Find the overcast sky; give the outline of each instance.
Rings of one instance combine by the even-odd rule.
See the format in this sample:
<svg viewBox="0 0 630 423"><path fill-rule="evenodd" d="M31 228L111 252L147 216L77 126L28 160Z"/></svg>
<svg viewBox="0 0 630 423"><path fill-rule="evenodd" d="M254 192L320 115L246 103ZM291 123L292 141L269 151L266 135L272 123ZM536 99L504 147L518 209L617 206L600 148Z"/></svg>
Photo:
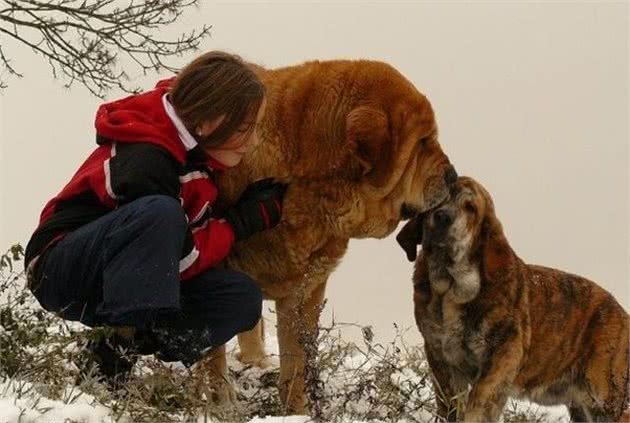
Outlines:
<svg viewBox="0 0 630 423"><path fill-rule="evenodd" d="M442 145L460 173L472 176L488 187L512 247L525 261L555 267L591 278L614 294L626 308L630 305L628 231L628 9L624 2L560 3L388 3L219 2L203 1L200 9L187 14L167 32L178 33L205 23L213 25L213 35L203 43L202 50L225 49L268 67L291 65L310 59L367 58L386 61L401 71L430 99L436 111ZM22 79L4 77L10 86L0 94L0 199L0 247L2 251L15 242L26 243L46 201L57 193L94 147L93 117L99 101L78 85L69 90L51 76L47 63L23 46L8 45L13 65L25 75ZM334 312L337 320L374 325L378 335L390 336L392 322L412 326L411 266L391 235L388 239L351 241L348 253L329 283L327 309ZM136 79L148 89L157 76ZM121 93L111 92L109 98L117 98Z"/></svg>

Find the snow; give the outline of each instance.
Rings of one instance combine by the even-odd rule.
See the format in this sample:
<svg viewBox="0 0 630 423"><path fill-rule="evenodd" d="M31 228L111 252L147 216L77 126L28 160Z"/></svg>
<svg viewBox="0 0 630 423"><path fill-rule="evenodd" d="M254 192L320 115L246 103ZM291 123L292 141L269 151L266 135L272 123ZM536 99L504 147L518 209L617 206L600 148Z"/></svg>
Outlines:
<svg viewBox="0 0 630 423"><path fill-rule="evenodd" d="M43 423L72 421L86 423L102 423L115 421L111 414L111 410L99 404L95 404L96 400L90 395L83 393L75 398L78 393L70 388L66 388L67 401L55 401L39 395L28 395L38 388L31 384L12 381L10 382L0 383L0 422ZM305 423L311 419L306 416L290 416L286 417L277 417L253 418L249 423ZM205 420L201 415L197 421L201 423ZM118 422L128 422L124 418Z"/></svg>
<svg viewBox="0 0 630 423"><path fill-rule="evenodd" d="M45 387L15 380L0 383L0 422L61 422L68 421L90 423L100 423L117 421L113 418L111 409L97 403L94 397L86 393L82 393L75 387L67 386L62 396L65 400L52 400L40 394L44 392ZM564 422L568 421L568 416L564 407L544 407L524 401L514 401L514 404L508 404L513 410L526 411L537 410L546 413L546 421L555 421ZM248 423L305 423L313 420L307 416L288 416L284 417L255 417ZM413 371L405 369L403 371L392 374L391 378L397 381L409 380L414 377ZM343 365L348 369L355 369L363 362L359 359L348 359ZM277 341L275 337L268 336L266 342L268 349L277 353ZM254 380L264 371L257 369L250 369L251 376ZM230 355L229 366L243 367ZM430 422L432 416L428 413L422 413L421 417ZM233 354L235 347L235 343L233 340L228 346ZM197 418L198 423L208 422L201 416ZM278 361L276 356L272 361L273 365L277 368ZM359 420L346 420L350 423L364 423ZM122 418L118 422L131 422L127 419ZM176 363L173 367L179 367Z"/></svg>
<svg viewBox="0 0 630 423"><path fill-rule="evenodd" d="M328 398L335 398L330 405L333 410L342 410L340 418L349 423L360 423L364 421L345 418L346 414L363 417L374 411L376 405L368 400L381 397L375 394L382 379L374 380L375 370L388 369L382 364L395 363L395 370L387 374L390 386L399 387L406 396L394 394L396 398L422 405L413 409L414 421L432 421L433 417L426 406L431 400L431 388L426 370L426 362L417 356L405 360L395 352L400 351L393 343L381 348L376 344L364 345L349 355L341 357L342 361L335 367L322 366L321 377L325 383L323 389ZM131 422L130 417L114 415L112 409L88 393L81 390L69 381L59 395L50 395L51 386L32 383L17 379L0 381L0 423L11 422L81 422L90 423L113 422ZM267 398L273 401L277 394L274 379L277 375L279 363L278 357L279 351L277 339L271 329L265 338L266 350L270 356L271 369L249 368L234 358L237 348L235 339L227 344L228 364L236 378L234 388L239 395L241 409L254 399ZM511 401L506 408L512 413L534 411L539 416L544 414L545 421L569 421L565 407L543 407L523 401ZM253 417L248 423L303 423L314 421L308 416L288 416L284 417ZM45 327L49 335L56 334L72 329L76 331L81 329L80 323L57 323ZM135 373L151 374L151 357L145 357L136 366ZM322 356L335 350L334 338L326 338L325 342L319 343ZM354 392L359 380L367 388L356 400L342 395ZM176 371L187 372L180 363L174 363L170 368ZM201 415L196 418L198 423L213 423ZM262 411L257 406L249 409L249 416ZM419 351L422 345L412 345L410 351ZM74 343L69 343L64 351L78 347ZM32 299L22 307L32 307ZM64 361L62 366L74 366ZM266 324L267 328L272 328L273 324ZM377 406L382 406L380 399Z"/></svg>
<svg viewBox="0 0 630 423"><path fill-rule="evenodd" d="M64 397L69 399L65 402L52 400L40 395L28 395L38 388L28 383L21 383L14 381L0 383L0 422L18 422L24 423L73 421L89 423L97 423L111 421L110 415L111 410L103 406L94 403L94 398L87 394L82 394L75 399L76 389L65 388Z"/></svg>

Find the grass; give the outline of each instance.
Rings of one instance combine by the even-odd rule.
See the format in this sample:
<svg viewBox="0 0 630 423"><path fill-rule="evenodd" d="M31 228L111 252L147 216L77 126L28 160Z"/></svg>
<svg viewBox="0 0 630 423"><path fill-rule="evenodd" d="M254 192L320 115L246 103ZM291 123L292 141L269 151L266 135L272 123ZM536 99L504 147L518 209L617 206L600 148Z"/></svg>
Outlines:
<svg viewBox="0 0 630 423"><path fill-rule="evenodd" d="M14 266L24 257L21 247L15 246L0 258L0 398L28 399L29 409L23 409L23 413L47 414L60 404L86 403L106 410L110 420L142 422L167 421L217 421L246 422L255 417L282 415L284 407L280 400L277 387L278 365L266 370L245 366L230 357L229 377L234 387L236 401L229 407L217 406L213 400L214 394L202 372L160 362L151 356L142 357L124 390L112 392L97 378L94 369L81 377L76 364L82 359L81 346L94 337L108 335L108 329L88 329L80 325L66 322L41 309L28 290L24 288L24 275ZM346 325L333 322L328 326L321 326L316 339L304 340L307 353L307 390L313 421L355 421L424 422L435 420L435 405L429 369L421 347L406 345L400 333L389 343L375 343L371 327L361 327L364 342L357 344L345 342L341 334ZM503 415L506 422L546 421L546 415L535 409L525 410L510 404Z"/></svg>

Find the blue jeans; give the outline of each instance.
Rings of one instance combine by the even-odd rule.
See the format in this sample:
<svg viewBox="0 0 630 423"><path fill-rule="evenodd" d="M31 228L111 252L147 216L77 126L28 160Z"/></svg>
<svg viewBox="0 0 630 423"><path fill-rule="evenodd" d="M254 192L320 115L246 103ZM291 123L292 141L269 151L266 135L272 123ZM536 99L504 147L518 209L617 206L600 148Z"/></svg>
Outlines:
<svg viewBox="0 0 630 423"><path fill-rule="evenodd" d="M179 280L179 262L187 229L185 214L178 201L170 197L155 195L140 198L118 208L72 232L42 254L37 262L31 287L33 293L43 307L68 320L79 321L89 326L131 326L143 331L153 331L160 334L163 341L170 337L173 345L162 345L169 355L178 360L200 351L181 351L181 358L178 349L203 350L224 344L237 333L253 328L261 316L262 294L256 283L245 274L229 270L213 268L187 281ZM187 357L194 361L199 357ZM175 344L182 344L173 350Z"/></svg>

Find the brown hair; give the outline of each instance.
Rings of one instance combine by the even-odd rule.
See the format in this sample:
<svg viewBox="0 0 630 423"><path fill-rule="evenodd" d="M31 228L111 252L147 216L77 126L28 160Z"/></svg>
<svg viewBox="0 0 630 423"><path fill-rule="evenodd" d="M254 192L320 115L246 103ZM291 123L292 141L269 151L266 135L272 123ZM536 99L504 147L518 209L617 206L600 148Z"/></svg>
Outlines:
<svg viewBox="0 0 630 423"><path fill-rule="evenodd" d="M265 93L264 86L253 71L239 56L219 51L211 51L200 56L185 67L177 76L169 93L169 99L179 117L190 132L203 147L216 147L225 142L248 118L252 117L252 123L247 129L248 133L254 129L256 115L264 99ZM201 137L196 134L196 129L202 122L216 119L225 114L225 118L221 123L208 137Z"/></svg>

